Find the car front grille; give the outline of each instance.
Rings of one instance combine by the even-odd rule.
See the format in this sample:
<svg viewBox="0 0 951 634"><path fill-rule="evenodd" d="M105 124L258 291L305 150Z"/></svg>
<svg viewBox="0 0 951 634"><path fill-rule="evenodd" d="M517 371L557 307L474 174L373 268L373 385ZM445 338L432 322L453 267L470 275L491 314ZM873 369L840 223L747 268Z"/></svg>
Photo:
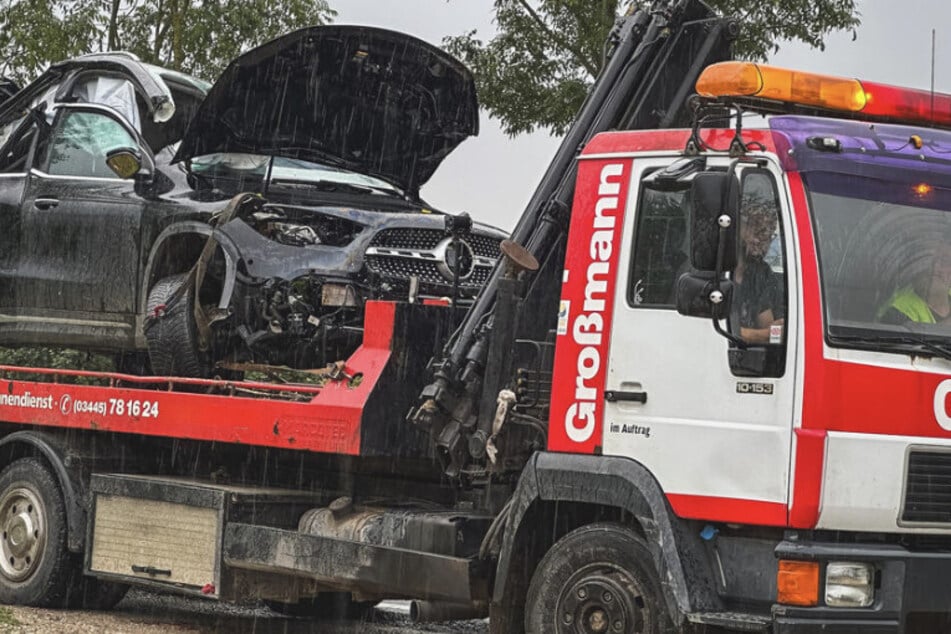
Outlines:
<svg viewBox="0 0 951 634"><path fill-rule="evenodd" d="M951 452L936 452L912 451L909 455L906 475L905 494L901 518L903 522L916 523L951 523Z"/></svg>
<svg viewBox="0 0 951 634"><path fill-rule="evenodd" d="M398 228L380 231L371 241L370 246L398 249L417 250L433 250L441 242L451 236L444 230L426 229ZM484 234L472 233L464 237L465 242L469 243L476 255L496 259L500 256L500 239Z"/></svg>
<svg viewBox="0 0 951 634"><path fill-rule="evenodd" d="M398 289L405 288L411 277L415 276L419 281L422 292L444 292L453 285L451 271L447 267L447 247L450 234L443 230L429 229L397 228L380 231L372 240L366 254L366 265L370 272L390 282L395 282ZM462 238L471 250L471 271L459 280L460 288L467 291L476 291L484 285L501 253L499 248L500 240L490 235L471 233Z"/></svg>

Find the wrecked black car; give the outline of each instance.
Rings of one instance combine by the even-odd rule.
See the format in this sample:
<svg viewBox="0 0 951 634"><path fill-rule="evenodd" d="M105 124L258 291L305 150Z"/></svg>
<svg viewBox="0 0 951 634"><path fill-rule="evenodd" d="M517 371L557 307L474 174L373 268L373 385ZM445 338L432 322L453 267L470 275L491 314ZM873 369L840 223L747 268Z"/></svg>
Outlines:
<svg viewBox="0 0 951 634"><path fill-rule="evenodd" d="M182 74L148 65L125 53L94 54L60 62L0 106L0 345L66 346L149 360L152 373L210 377L219 364L254 362L312 369L346 357L362 339L363 303L370 299L450 298L460 305L474 298L498 259L503 232L428 208L418 191L458 143L478 132L478 108L471 74L443 51L406 35L374 28L329 26L303 29L273 41L236 58L213 86Z"/></svg>

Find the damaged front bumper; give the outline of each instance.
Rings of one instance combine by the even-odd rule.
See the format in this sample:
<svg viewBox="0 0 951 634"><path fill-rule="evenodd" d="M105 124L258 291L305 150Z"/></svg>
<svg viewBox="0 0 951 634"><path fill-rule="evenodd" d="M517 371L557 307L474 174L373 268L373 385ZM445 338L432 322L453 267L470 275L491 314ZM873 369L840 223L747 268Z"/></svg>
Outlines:
<svg viewBox="0 0 951 634"><path fill-rule="evenodd" d="M282 364L294 367L319 367L348 356L361 343L364 302L374 299L412 301L428 297L450 298L458 304L472 300L487 280L500 255L499 244L504 235L484 228L453 233L447 227L447 216L338 209L316 210L266 204L259 196L236 196L216 218L216 226L193 270L196 288L206 290L196 293L195 315L203 348L227 349L229 360ZM232 266L219 266L217 277L209 273L217 252Z"/></svg>

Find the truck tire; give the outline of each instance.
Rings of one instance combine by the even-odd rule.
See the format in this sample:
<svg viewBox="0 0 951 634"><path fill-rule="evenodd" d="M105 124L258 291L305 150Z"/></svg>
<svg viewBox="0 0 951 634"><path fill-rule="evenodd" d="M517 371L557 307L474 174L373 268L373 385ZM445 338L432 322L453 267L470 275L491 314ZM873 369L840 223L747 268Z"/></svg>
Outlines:
<svg viewBox="0 0 951 634"><path fill-rule="evenodd" d="M291 603L269 600L265 602L268 607L274 611L287 616L316 618L332 620L337 619L363 619L376 604L376 601L354 601L351 594L347 592L324 592L312 598L303 599L296 603Z"/></svg>
<svg viewBox="0 0 951 634"><path fill-rule="evenodd" d="M0 472L0 603L25 605L39 607L66 607L76 572L74 556L68 551L65 503L57 480L47 467L35 457L17 459Z"/></svg>
<svg viewBox="0 0 951 634"><path fill-rule="evenodd" d="M670 634L677 631L670 619L652 557L644 540L629 528L613 523L596 523L572 531L555 543L541 560L533 576L528 591L525 612L525 629L528 634L557 634L599 632L625 634Z"/></svg>
<svg viewBox="0 0 951 634"><path fill-rule="evenodd" d="M147 300L147 324L145 330L151 368L156 375L208 378L212 373L212 364L210 358L199 350L196 324L193 317L194 289L190 287L184 292L176 295L187 279L188 273L161 278L149 292Z"/></svg>

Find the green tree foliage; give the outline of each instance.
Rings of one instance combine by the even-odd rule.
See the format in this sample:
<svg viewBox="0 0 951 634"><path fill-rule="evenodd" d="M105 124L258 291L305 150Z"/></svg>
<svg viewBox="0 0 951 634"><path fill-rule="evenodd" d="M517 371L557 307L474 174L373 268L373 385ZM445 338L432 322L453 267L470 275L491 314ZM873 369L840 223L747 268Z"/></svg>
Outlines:
<svg viewBox="0 0 951 634"><path fill-rule="evenodd" d="M550 130L554 134L563 134L578 110L603 61L603 45L621 7L621 0L495 0L495 21L498 33L487 42L480 39L475 31L444 39L445 47L472 68L476 76L481 102L493 118L499 119L505 132L511 136L541 128ZM824 47L824 37L833 31L856 28L860 22L855 0L707 0L708 4L722 14L736 16L741 24L741 35L735 46L735 54L742 59L765 60L783 41L798 40L820 49Z"/></svg>
<svg viewBox="0 0 951 634"><path fill-rule="evenodd" d="M96 43L90 40L90 34L95 33L98 27L99 16L96 4L88 1L74 2L67 0L20 0L0 3L0 74L13 78L22 85L53 61L93 50Z"/></svg>
<svg viewBox="0 0 951 634"><path fill-rule="evenodd" d="M15 366L82 370L104 372L111 372L116 370L114 360L110 357L93 353L68 349L43 348L37 347L7 348L0 347L0 366L5 365ZM89 384L96 383L97 380L83 377L61 376L57 380L62 383L72 383ZM25 380L47 380L48 378L40 375L28 374L9 374L0 372L0 376Z"/></svg>
<svg viewBox="0 0 951 634"><path fill-rule="evenodd" d="M187 72L211 80L215 79L227 63L242 51L294 29L330 21L336 15L325 0L286 0L276 3L271 0L0 0L0 72L24 84L52 62L78 54L111 50L129 50L145 61Z"/></svg>

